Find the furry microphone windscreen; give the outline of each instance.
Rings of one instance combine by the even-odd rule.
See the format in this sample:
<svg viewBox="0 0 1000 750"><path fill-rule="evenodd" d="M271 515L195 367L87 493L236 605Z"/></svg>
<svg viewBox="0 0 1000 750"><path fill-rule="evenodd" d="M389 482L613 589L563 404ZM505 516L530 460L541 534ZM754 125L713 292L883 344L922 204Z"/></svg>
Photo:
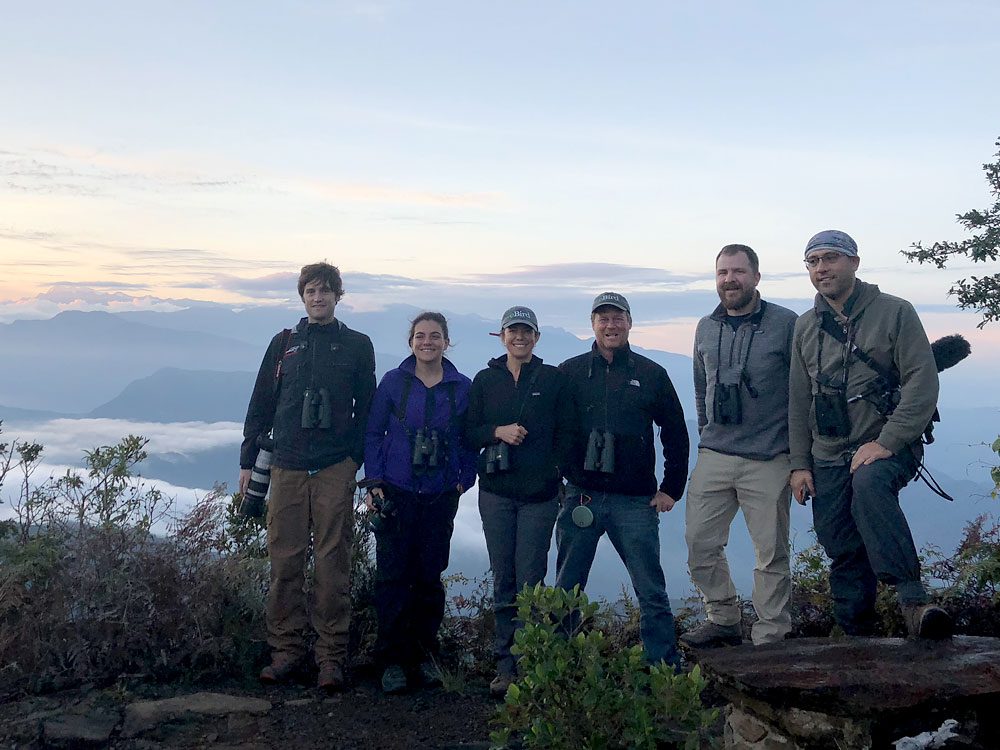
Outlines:
<svg viewBox="0 0 1000 750"><path fill-rule="evenodd" d="M968 341L962 336L958 334L953 334L941 338L933 342L931 346L938 372L945 370L957 364L971 354L971 347Z"/></svg>

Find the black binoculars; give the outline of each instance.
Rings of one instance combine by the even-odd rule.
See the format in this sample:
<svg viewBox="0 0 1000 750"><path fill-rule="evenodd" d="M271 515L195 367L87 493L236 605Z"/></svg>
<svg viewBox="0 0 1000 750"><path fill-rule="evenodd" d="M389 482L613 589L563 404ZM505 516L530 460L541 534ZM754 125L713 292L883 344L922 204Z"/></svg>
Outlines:
<svg viewBox="0 0 1000 750"><path fill-rule="evenodd" d="M303 395L301 425L302 429L329 429L332 425L332 410L328 388L322 387L315 390L310 388L306 389Z"/></svg>
<svg viewBox="0 0 1000 750"><path fill-rule="evenodd" d="M739 384L720 383L715 386L713 406L713 420L716 424L725 425L740 425L742 421L742 400Z"/></svg>
<svg viewBox="0 0 1000 750"><path fill-rule="evenodd" d="M508 471L510 470L510 446L506 443L501 441L497 443L489 445L486 449L486 473L491 474Z"/></svg>
<svg viewBox="0 0 1000 750"><path fill-rule="evenodd" d="M414 436L413 442L412 467L416 470L429 470L438 468L443 461L441 439L437 429L430 430L428 435L424 428L419 428Z"/></svg>
<svg viewBox="0 0 1000 750"><path fill-rule="evenodd" d="M613 433L593 428L590 433L587 446L583 470L610 474L614 473L615 465L614 455L615 451L615 437Z"/></svg>

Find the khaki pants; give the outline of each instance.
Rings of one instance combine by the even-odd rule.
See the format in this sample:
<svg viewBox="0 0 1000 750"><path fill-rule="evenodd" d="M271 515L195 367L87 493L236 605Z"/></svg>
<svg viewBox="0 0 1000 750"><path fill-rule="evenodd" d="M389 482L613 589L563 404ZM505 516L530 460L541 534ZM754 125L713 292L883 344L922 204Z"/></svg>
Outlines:
<svg viewBox="0 0 1000 750"><path fill-rule="evenodd" d="M317 664L332 663L343 665L347 652L350 615L350 571L353 536L353 496L358 465L350 458L311 475L306 471L272 468L267 515L267 537L270 562L270 585L266 606L266 621L272 656L302 657L305 653L307 617L304 589L306 556L312 538L315 566L312 609L312 624L317 636L315 655Z"/></svg>
<svg viewBox="0 0 1000 750"><path fill-rule="evenodd" d="M785 453L765 462L718 453L701 447L688 491L686 509L686 539L689 553L688 560L691 577L703 597L709 620L720 625L732 625L740 622L740 614L725 552L731 524L738 510L742 510L755 551L755 562L752 601L759 620L753 627L752 638L756 645L782 640L791 628L789 605L790 588L789 539L790 493L789 482L789 457Z"/></svg>

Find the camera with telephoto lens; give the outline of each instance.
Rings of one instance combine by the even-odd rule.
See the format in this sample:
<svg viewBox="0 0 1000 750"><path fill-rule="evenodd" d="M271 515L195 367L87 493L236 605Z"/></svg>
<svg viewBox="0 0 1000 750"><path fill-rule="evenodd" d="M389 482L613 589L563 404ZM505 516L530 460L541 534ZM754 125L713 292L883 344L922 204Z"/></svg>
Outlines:
<svg viewBox="0 0 1000 750"><path fill-rule="evenodd" d="M584 464L584 470L609 474L614 473L615 462L614 455L615 437L613 433L594 428L589 435Z"/></svg>
<svg viewBox="0 0 1000 750"><path fill-rule="evenodd" d="M270 466L274 443L270 437L262 436L257 439L259 450L253 467L251 471L250 480L242 498L239 509L240 514L247 517L260 518L264 516L265 504L265 499L268 492L270 480Z"/></svg>
<svg viewBox="0 0 1000 750"><path fill-rule="evenodd" d="M443 461L442 448L442 441L437 430L433 429L428 432L423 428L419 428L414 436L413 441L412 466L415 472L419 473L438 468Z"/></svg>
<svg viewBox="0 0 1000 750"><path fill-rule="evenodd" d="M377 533L381 532L387 529L394 519L396 512L396 508L395 501L390 497L385 495L381 498L373 494L371 498L374 510L369 513L368 518L368 526L372 532Z"/></svg>
<svg viewBox="0 0 1000 750"><path fill-rule="evenodd" d="M510 449L507 443L501 441L497 443L489 445L486 449L486 473L491 474L508 471L510 470Z"/></svg>
<svg viewBox="0 0 1000 750"><path fill-rule="evenodd" d="M302 429L329 429L332 425L332 409L328 388L322 387L318 389L307 388L303 395L301 425Z"/></svg>

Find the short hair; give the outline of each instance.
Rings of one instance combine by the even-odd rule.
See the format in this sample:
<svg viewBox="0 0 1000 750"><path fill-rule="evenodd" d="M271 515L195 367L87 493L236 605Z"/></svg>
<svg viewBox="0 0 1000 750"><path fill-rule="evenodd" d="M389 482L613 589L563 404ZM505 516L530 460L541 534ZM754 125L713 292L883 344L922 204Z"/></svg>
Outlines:
<svg viewBox="0 0 1000 750"><path fill-rule="evenodd" d="M303 266L298 277L297 287L299 296L303 296L306 285L316 282L321 282L328 286L335 295L336 301L339 302L344 293L341 275L338 267L332 265L324 261Z"/></svg>
<svg viewBox="0 0 1000 750"><path fill-rule="evenodd" d="M716 265L721 255L735 255L742 252L747 256L751 269L755 274L759 273L759 258L753 249L747 245L739 244L730 244L723 247L716 256Z"/></svg>
<svg viewBox="0 0 1000 750"><path fill-rule="evenodd" d="M450 342L447 319L442 313L433 311L425 311L418 314L411 322L408 338L408 344L412 344L412 341L416 327L420 322L427 321L437 322L440 326L445 340Z"/></svg>

